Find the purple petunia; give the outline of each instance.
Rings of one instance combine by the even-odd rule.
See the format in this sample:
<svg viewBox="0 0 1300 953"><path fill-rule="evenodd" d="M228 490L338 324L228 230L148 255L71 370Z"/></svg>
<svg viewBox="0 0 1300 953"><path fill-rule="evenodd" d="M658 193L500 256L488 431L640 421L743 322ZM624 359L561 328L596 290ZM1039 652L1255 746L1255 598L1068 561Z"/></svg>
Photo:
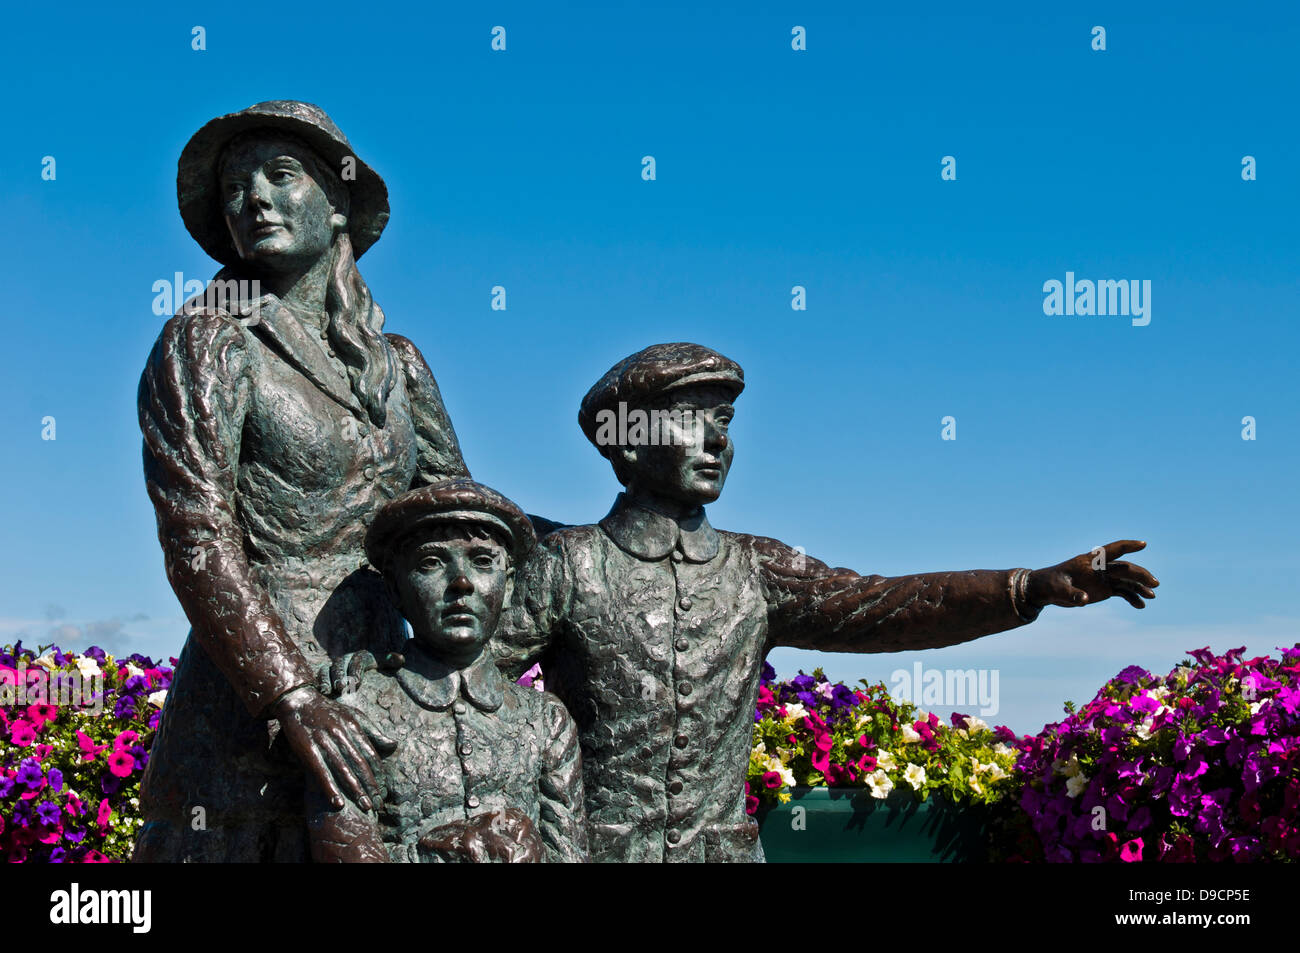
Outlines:
<svg viewBox="0 0 1300 953"><path fill-rule="evenodd" d="M42 824L49 827L53 827L58 823L61 811L58 805L47 801L38 805L35 810L36 819Z"/></svg>
<svg viewBox="0 0 1300 953"><path fill-rule="evenodd" d="M40 788L44 779L44 773L39 764L34 758L24 759L17 772L16 780L29 790L35 790Z"/></svg>

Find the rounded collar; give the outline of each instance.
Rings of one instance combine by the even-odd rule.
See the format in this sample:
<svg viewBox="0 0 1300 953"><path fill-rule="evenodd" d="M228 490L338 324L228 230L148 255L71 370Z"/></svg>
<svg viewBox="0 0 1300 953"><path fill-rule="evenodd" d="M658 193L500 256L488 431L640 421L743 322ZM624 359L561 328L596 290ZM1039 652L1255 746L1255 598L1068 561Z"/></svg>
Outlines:
<svg viewBox="0 0 1300 953"><path fill-rule="evenodd" d="M464 669L455 669L433 657L414 640L408 640L403 650L405 665L396 672L396 678L412 699L425 708L440 711L450 707L459 694L482 711L491 712L500 708L504 699L504 684L491 653L486 648L474 662Z"/></svg>
<svg viewBox="0 0 1300 953"><path fill-rule="evenodd" d="M720 536L709 523L702 506L686 517L678 519L662 514L630 500L625 493L620 493L610 512L599 524L604 531L621 549L643 560L661 560L679 547L686 560L696 563L711 561L720 551Z"/></svg>

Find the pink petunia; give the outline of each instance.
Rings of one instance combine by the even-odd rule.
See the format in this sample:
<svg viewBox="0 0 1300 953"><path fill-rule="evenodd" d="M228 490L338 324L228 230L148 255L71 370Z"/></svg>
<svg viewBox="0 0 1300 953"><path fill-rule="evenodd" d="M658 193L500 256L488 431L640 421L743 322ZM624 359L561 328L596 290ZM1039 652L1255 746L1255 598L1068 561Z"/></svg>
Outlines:
<svg viewBox="0 0 1300 953"><path fill-rule="evenodd" d="M45 703L35 703L27 707L26 715L35 725L38 731L45 723L55 721L58 714L57 706Z"/></svg>
<svg viewBox="0 0 1300 953"><path fill-rule="evenodd" d="M139 736L137 732L127 729L118 734L114 740L113 745L114 749L125 749L128 745L133 744L138 740Z"/></svg>
<svg viewBox="0 0 1300 953"><path fill-rule="evenodd" d="M782 777L777 771L768 771L762 776L762 780L765 787L769 789L779 788L782 784Z"/></svg>
<svg viewBox="0 0 1300 953"><path fill-rule="evenodd" d="M108 761L109 770L115 777L124 778L130 776L135 766L134 758L127 752L119 748L114 750L109 756Z"/></svg>
<svg viewBox="0 0 1300 953"><path fill-rule="evenodd" d="M33 743L37 733L34 725L25 719L17 719L10 726L10 741L18 747L27 747Z"/></svg>
<svg viewBox="0 0 1300 953"><path fill-rule="evenodd" d="M97 825L106 833L107 825L112 815L112 810L106 798L101 800L98 808L97 819Z"/></svg>
<svg viewBox="0 0 1300 953"><path fill-rule="evenodd" d="M1124 862L1139 862L1142 860L1143 842L1142 838L1136 838L1123 845L1120 849L1120 859Z"/></svg>
<svg viewBox="0 0 1300 953"><path fill-rule="evenodd" d="M99 745L95 745L92 739L83 732L78 730L76 735L82 754L82 761L94 761L96 756L101 752L107 748L107 744Z"/></svg>
<svg viewBox="0 0 1300 953"><path fill-rule="evenodd" d="M90 849L82 860L83 863L112 863L110 858L98 851Z"/></svg>

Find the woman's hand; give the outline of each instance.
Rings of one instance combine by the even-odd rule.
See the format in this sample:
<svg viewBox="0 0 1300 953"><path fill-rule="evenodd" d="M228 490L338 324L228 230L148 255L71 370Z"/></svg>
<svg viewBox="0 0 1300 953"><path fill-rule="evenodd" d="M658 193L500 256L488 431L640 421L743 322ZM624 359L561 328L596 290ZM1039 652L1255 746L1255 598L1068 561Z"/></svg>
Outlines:
<svg viewBox="0 0 1300 953"><path fill-rule="evenodd" d="M335 810L344 807L344 793L366 811L371 809L371 799L382 799L383 791L376 778L380 771L380 750L391 754L397 744L382 733L362 715L337 702L332 701L313 688L304 686L289 692L274 706L274 717L280 722L281 732L294 755L310 777L314 779Z"/></svg>

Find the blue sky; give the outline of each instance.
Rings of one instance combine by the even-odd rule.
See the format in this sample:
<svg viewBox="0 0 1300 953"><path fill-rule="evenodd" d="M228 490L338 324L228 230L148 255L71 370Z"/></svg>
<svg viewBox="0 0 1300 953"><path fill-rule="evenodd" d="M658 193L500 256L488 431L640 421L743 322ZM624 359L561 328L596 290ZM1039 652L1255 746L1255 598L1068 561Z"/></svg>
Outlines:
<svg viewBox="0 0 1300 953"><path fill-rule="evenodd" d="M152 313L155 280L210 277L217 269L185 232L175 206L175 162L188 137L209 118L270 98L299 98L323 105L389 185L393 220L360 267L395 331L413 338L435 371L474 476L551 519L588 523L604 515L618 486L575 424L581 395L618 358L656 341L697 340L740 361L750 384L738 404L735 469L710 518L716 527L775 536L833 564L876 573L1049 565L1117 537L1149 540L1141 560L1163 581L1159 597L1140 614L1119 600L1082 610L1047 609L1036 625L949 649L909 655L820 655L780 649L771 660L783 675L820 664L836 679L885 678L901 667L998 669L1000 722L1032 732L1131 662L1166 672L1191 648L1247 646L1253 655L1296 642L1297 412L1297 56L1300 16L1294 4L1004 4L929 4L912 15L843 4L737 4L703 13L690 5L493 5L483 11L318 3L311 16L252 4L169 4L10 11L1 76L10 92L0 183L11 224L0 236L8 367L0 382L6 464L0 472L6 545L0 553L0 639L176 654L188 627L167 584L143 480L134 400L141 367L164 319ZM1151 280L1151 322L1043 314L1044 281L1076 277ZM507 311L489 310L492 286L507 288ZM792 26L807 28L807 51L790 50ZM489 49L494 25L507 27L507 51ZM792 286L807 288L807 311L791 311ZM957 418L957 441L939 439L944 415ZM1257 157L1258 180L1241 180L1244 155ZM641 180L641 156L655 156L657 180ZM1091 50L1092 26L1107 28L1107 50ZM207 50L191 50L192 26L205 26ZM956 181L939 178L944 155L956 157ZM1243 416L1256 417L1258 439L1241 440ZM40 439L45 416L56 417L57 440ZM55 181L40 177L45 155L57 160Z"/></svg>

